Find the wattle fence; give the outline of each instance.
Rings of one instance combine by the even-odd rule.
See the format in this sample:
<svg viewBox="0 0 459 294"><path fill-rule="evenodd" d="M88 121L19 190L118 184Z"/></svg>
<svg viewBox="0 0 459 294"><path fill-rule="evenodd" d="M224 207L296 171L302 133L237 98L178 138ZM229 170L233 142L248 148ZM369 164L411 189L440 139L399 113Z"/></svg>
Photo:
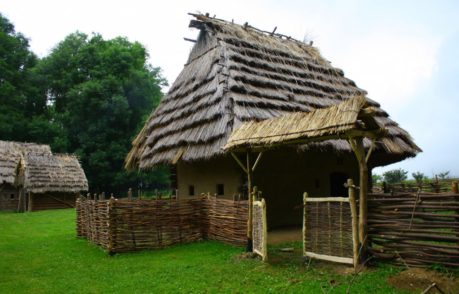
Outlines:
<svg viewBox="0 0 459 294"><path fill-rule="evenodd" d="M370 194L368 200L368 235L373 256L380 259L388 259L400 264L411 266L430 266L436 264L450 266L459 266L459 193L443 193L439 194L420 192L415 193L375 194Z"/></svg>
<svg viewBox="0 0 459 294"><path fill-rule="evenodd" d="M174 244L195 242L204 239L217 240L236 245L244 245L247 240L246 233L248 209L248 201L236 201L211 197L198 198L178 200L174 199L160 200L119 200L112 198L108 200L90 200L79 198L76 203L77 219L77 236L86 238L91 242L101 247L110 253L128 252L147 249L163 248Z"/></svg>

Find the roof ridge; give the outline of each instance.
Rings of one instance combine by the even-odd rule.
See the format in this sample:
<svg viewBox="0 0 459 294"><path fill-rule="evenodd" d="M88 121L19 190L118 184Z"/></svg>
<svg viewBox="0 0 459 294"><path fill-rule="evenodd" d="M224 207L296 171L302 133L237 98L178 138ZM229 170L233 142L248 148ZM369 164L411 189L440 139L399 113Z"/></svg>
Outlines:
<svg viewBox="0 0 459 294"><path fill-rule="evenodd" d="M246 22L242 25L234 22L234 20L230 21L214 17L210 17L209 13L204 14L198 13L187 13L194 17L199 21L204 22L208 22L217 21L222 23L226 25L231 25L238 26L246 30L248 29L266 36L276 37L282 40L292 41L304 46L311 46L312 48L313 41L310 41L309 44L306 43L290 36L279 33L276 34L277 26L271 31L266 31L250 25ZM191 22L189 27L195 27L199 28L199 24Z"/></svg>

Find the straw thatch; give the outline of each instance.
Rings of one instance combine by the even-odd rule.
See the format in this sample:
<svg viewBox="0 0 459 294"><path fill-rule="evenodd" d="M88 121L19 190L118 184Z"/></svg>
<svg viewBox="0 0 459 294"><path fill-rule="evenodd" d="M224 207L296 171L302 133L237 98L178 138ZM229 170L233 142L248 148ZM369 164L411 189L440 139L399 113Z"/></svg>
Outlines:
<svg viewBox="0 0 459 294"><path fill-rule="evenodd" d="M245 121L269 119L293 112L305 112L334 105L354 96L365 95L365 91L357 87L353 81L345 77L343 71L334 67L322 57L317 49L310 45L276 34L263 32L248 25L243 26L201 15L194 15L197 19L191 21L190 26L201 30L199 36L190 54L188 62L158 107L152 114L135 140L132 148L126 159L126 167L130 169L134 168L147 169L162 163L175 163L179 160L186 161L201 160L220 155L233 129ZM387 129L389 135L376 145L376 149L386 154L398 154L384 164L415 155L420 150L413 142L408 133L391 120L386 112L379 108L379 104L367 98L367 103L376 108L376 119L381 126ZM315 144L310 144L304 148L323 148L331 145L333 151L351 151L349 144L341 139ZM365 145L369 148L370 142L365 140Z"/></svg>
<svg viewBox="0 0 459 294"><path fill-rule="evenodd" d="M15 185L16 183L17 170L22 159L25 155L29 153L44 154L51 154L50 146L46 145L40 145L32 143L26 143L7 141L0 141L0 185L4 184Z"/></svg>
<svg viewBox="0 0 459 294"><path fill-rule="evenodd" d="M59 154L53 154L48 145L40 145L32 143L25 143L4 141L0 141L0 184L7 184L15 186L22 186L26 192L37 193L55 192L74 193L88 190L88 183L84 172L77 158L73 155Z"/></svg>
<svg viewBox="0 0 459 294"><path fill-rule="evenodd" d="M77 158L73 155L61 154L41 154L31 153L26 155L25 160L25 168L24 187L26 192L37 193L57 192L68 193L77 193L88 190L88 185L86 177Z"/></svg>
<svg viewBox="0 0 459 294"><path fill-rule="evenodd" d="M345 138L354 134L362 134L365 132L369 135L383 134L382 130L375 120L371 116L367 115L359 119L359 116L368 103L363 96L356 96L341 103L326 108L313 110L309 112L297 112L258 122L252 121L244 123L233 131L224 149L226 150L238 148L251 147L264 147L272 145L288 143L294 141L302 142L310 140L319 140L337 136L341 136Z"/></svg>

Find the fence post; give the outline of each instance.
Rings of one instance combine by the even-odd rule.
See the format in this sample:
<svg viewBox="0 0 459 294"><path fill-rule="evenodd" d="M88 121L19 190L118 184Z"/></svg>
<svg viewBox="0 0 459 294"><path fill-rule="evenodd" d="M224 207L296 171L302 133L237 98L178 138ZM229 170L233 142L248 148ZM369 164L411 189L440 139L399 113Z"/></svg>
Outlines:
<svg viewBox="0 0 459 294"><path fill-rule="evenodd" d="M129 188L128 191L128 200L132 200L132 188Z"/></svg>
<svg viewBox="0 0 459 294"><path fill-rule="evenodd" d="M114 200L113 194L112 194L109 200L108 205L108 209L107 213L108 219L108 225L107 223L108 229L108 251L109 255L113 255L114 254L113 250L114 238L114 232L113 225L114 223L112 217L112 210L115 199Z"/></svg>
<svg viewBox="0 0 459 294"><path fill-rule="evenodd" d="M303 233L303 256L306 256L307 242L307 236L306 238L307 230L307 203L308 193L306 192L304 192L303 197Z"/></svg>
<svg viewBox="0 0 459 294"><path fill-rule="evenodd" d="M352 222L352 229L353 251L353 259L354 269L356 269L358 264L359 264L359 246L358 229L357 210L355 192L355 187L352 179L348 179L347 181L349 200L351 212Z"/></svg>
<svg viewBox="0 0 459 294"><path fill-rule="evenodd" d="M458 181L453 181L452 184L452 191L454 194L458 194Z"/></svg>

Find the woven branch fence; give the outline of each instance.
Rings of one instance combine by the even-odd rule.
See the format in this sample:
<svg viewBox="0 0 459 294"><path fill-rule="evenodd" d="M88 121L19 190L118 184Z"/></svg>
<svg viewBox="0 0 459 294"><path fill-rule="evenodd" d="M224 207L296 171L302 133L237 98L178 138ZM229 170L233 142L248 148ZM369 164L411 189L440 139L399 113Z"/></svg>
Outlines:
<svg viewBox="0 0 459 294"><path fill-rule="evenodd" d="M378 258L387 259L406 265L423 267L438 264L449 266L459 266L459 194L447 193L437 194L420 192L422 193L397 193L392 195L384 194L370 194L368 200L368 235L373 255Z"/></svg>
<svg viewBox="0 0 459 294"><path fill-rule="evenodd" d="M247 241L246 232L246 223L248 212L247 201L235 201L210 197L179 200L172 199L166 200L119 200L112 198L108 200L92 200L78 199L76 203L77 217L77 236L86 238L91 242L101 247L111 253L128 252L149 249L163 248L177 243L188 243L204 239L217 240L236 245L242 245Z"/></svg>
<svg viewBox="0 0 459 294"><path fill-rule="evenodd" d="M303 236L304 256L342 263L354 264L354 260L356 260L357 250L355 245L357 236L357 219L355 198L336 197L308 198L306 192L303 199L304 203Z"/></svg>

